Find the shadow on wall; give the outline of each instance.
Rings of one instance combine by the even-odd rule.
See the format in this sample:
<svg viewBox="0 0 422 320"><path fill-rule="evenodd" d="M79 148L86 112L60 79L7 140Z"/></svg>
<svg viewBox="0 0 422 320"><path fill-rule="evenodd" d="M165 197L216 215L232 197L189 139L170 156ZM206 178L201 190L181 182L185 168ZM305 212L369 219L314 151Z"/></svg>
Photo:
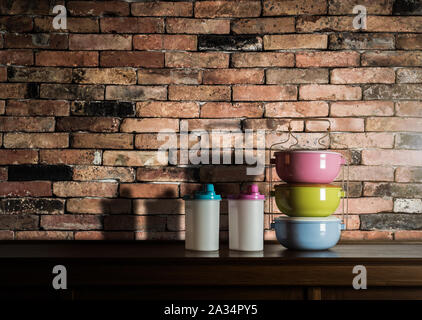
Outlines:
<svg viewBox="0 0 422 320"><path fill-rule="evenodd" d="M178 199L174 189L163 187L160 193L154 193L154 197L147 198L159 184L137 183L132 184L122 183L119 186L119 196L115 199L102 199L102 210L104 214L104 230L102 239L107 240L177 240L181 239L181 232L175 232L176 228L180 230L184 228L184 220L182 221L184 210L183 200Z"/></svg>

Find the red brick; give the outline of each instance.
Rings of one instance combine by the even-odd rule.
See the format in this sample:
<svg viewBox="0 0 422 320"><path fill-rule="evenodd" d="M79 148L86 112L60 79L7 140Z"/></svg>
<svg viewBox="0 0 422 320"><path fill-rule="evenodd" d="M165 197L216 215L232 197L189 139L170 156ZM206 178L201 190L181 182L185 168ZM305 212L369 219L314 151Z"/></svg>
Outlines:
<svg viewBox="0 0 422 320"><path fill-rule="evenodd" d="M253 85L248 86L237 86L233 87L233 100L240 101L267 101L290 100L297 100L297 90L296 86L283 86L271 85L261 86L257 85L253 86Z"/></svg>
<svg viewBox="0 0 422 320"><path fill-rule="evenodd" d="M136 70L132 68L80 68L76 69L73 69L73 80L75 83L90 84L136 84L137 80L136 74Z"/></svg>
<svg viewBox="0 0 422 320"><path fill-rule="evenodd" d="M0 29L1 31L12 32L20 33L24 32L28 32L32 31L33 27L33 23L32 18L23 16L3 16L1 17L0 18Z"/></svg>
<svg viewBox="0 0 422 320"><path fill-rule="evenodd" d="M393 134L387 133L333 133L331 136L331 148L336 148L340 149L349 148L393 148L394 144L394 138Z"/></svg>
<svg viewBox="0 0 422 320"><path fill-rule="evenodd" d="M139 50L191 50L195 51L197 48L197 40L196 36L190 35L163 35L155 34L153 35L136 35L133 39L133 43L134 49Z"/></svg>
<svg viewBox="0 0 422 320"><path fill-rule="evenodd" d="M132 15L137 16L192 16L193 12L193 7L192 2L167 2L149 2L133 3L131 7L131 11Z"/></svg>
<svg viewBox="0 0 422 320"><path fill-rule="evenodd" d="M181 120L180 126L182 130L187 127L189 131L196 130L201 130L206 131L210 130L233 131L240 131L241 124L239 119L189 119L185 120Z"/></svg>
<svg viewBox="0 0 422 320"><path fill-rule="evenodd" d="M330 118L330 130L335 132L338 131L361 132L363 132L365 124L363 118ZM328 128L328 123L324 122L317 121L311 120L306 120L306 131L310 132L315 131L326 131Z"/></svg>
<svg viewBox="0 0 422 320"><path fill-rule="evenodd" d="M311 1L303 0L290 0L286 1L270 0L264 0L263 5L263 16L289 15L306 15L325 14L327 11L327 5L326 1L322 0L315 0Z"/></svg>
<svg viewBox="0 0 422 320"><path fill-rule="evenodd" d="M53 182L53 192L55 196L62 197L114 197L117 195L118 185L117 183L88 182L79 182L68 181L64 182Z"/></svg>
<svg viewBox="0 0 422 320"><path fill-rule="evenodd" d="M93 18L89 18L71 17L67 16L67 29L65 30L61 29L60 32L63 33L69 32L76 33L95 33L99 32L99 25L97 19ZM35 17L34 20L34 30L37 32L56 32L53 26L53 21L54 17Z"/></svg>
<svg viewBox="0 0 422 320"><path fill-rule="evenodd" d="M108 52L101 52L100 61L100 65L103 66L109 67L113 66L132 67L160 68L164 66L164 54L160 52L140 52L142 51L130 52L110 51Z"/></svg>
<svg viewBox="0 0 422 320"><path fill-rule="evenodd" d="M87 165L96 164L100 164L101 160L101 152L94 150L79 150L74 149L70 150L40 150L40 163L51 164L65 164L72 165L83 164Z"/></svg>
<svg viewBox="0 0 422 320"><path fill-rule="evenodd" d="M331 70L331 83L338 84L368 83L395 83L395 72L393 69L383 68L343 68L339 69L335 69Z"/></svg>
<svg viewBox="0 0 422 320"><path fill-rule="evenodd" d="M169 95L169 100L189 100L212 101L227 101L231 99L231 91L229 86L198 86L176 85L171 85L168 90L169 90L168 97Z"/></svg>
<svg viewBox="0 0 422 320"><path fill-rule="evenodd" d="M331 116L392 116L394 113L394 103L390 101L358 101L360 102L352 101L344 101L340 102L334 102L331 104L330 113Z"/></svg>
<svg viewBox="0 0 422 320"><path fill-rule="evenodd" d="M367 197L363 198L348 198L348 205L349 209L348 212L352 214L367 214L383 212L392 212L393 208L393 200L389 199L373 197ZM341 202L336 212L338 214L342 214L342 204Z"/></svg>
<svg viewBox="0 0 422 320"><path fill-rule="evenodd" d="M327 102L317 101L302 101L298 102L281 102L267 103L265 106L265 117L282 117L321 117L328 116L328 110L329 108Z"/></svg>
<svg viewBox="0 0 422 320"><path fill-rule="evenodd" d="M46 117L42 118L36 117L0 117L0 131L7 132L19 131L22 132L53 132L55 125L54 117Z"/></svg>
<svg viewBox="0 0 422 320"><path fill-rule="evenodd" d="M45 230L81 230L102 229L102 224L100 216L90 215L54 215L46 216L42 216L41 219L40 226Z"/></svg>
<svg viewBox="0 0 422 320"><path fill-rule="evenodd" d="M103 180L111 179L120 181L121 182L133 182L135 174L132 168L103 167L101 166L77 166L79 167L74 167L73 172L73 180L78 181Z"/></svg>
<svg viewBox="0 0 422 320"><path fill-rule="evenodd" d="M146 166L165 165L168 163L168 157L166 152L148 151L104 151L103 160L103 165L116 166ZM160 163L158 157L160 156L167 159L167 163Z"/></svg>
<svg viewBox="0 0 422 320"><path fill-rule="evenodd" d="M422 52L418 51L398 51L381 51L365 52L362 54L361 61L362 66L389 66L393 67L404 66L422 66Z"/></svg>
<svg viewBox="0 0 422 320"><path fill-rule="evenodd" d="M6 165L10 164L12 165L25 164L36 164L38 161L38 151L34 150L12 150L0 149L0 165Z"/></svg>
<svg viewBox="0 0 422 320"><path fill-rule="evenodd" d="M68 213L73 213L96 214L128 214L132 212L131 205L131 201L126 199L117 199L95 198L72 198L67 200L66 209Z"/></svg>
<svg viewBox="0 0 422 320"><path fill-rule="evenodd" d="M202 1L195 3L195 17L203 18L230 17L256 17L260 16L261 12L261 1Z"/></svg>
<svg viewBox="0 0 422 320"><path fill-rule="evenodd" d="M422 35L420 34L398 34L397 36L396 49L413 50L421 50L422 48Z"/></svg>
<svg viewBox="0 0 422 320"><path fill-rule="evenodd" d="M0 53L0 64L9 65L32 65L34 60L33 57L33 52L30 50L1 50Z"/></svg>
<svg viewBox="0 0 422 320"><path fill-rule="evenodd" d="M393 233L390 231L343 231L341 235L341 240L354 240L352 241L361 240L393 240Z"/></svg>
<svg viewBox="0 0 422 320"><path fill-rule="evenodd" d="M328 13L334 15L348 15L353 14L353 9L356 5L360 5L365 6L368 15L392 15L393 1L391 0L380 0L376 1L370 0L329 0L329 9Z"/></svg>
<svg viewBox="0 0 422 320"><path fill-rule="evenodd" d="M243 165L229 166L215 166L209 165L207 166L201 166L200 171L200 178L201 182L234 182L238 181L240 176L242 177L243 181L264 181L264 175L247 175L247 167Z"/></svg>
<svg viewBox="0 0 422 320"><path fill-rule="evenodd" d="M282 17L280 18L265 18L243 19L239 19L232 22L231 30L236 34L261 34L284 33L291 33L295 31L295 22L293 17Z"/></svg>
<svg viewBox="0 0 422 320"><path fill-rule="evenodd" d="M43 181L31 181L27 182L0 182L0 196L3 197L44 197L52 195L51 182Z"/></svg>
<svg viewBox="0 0 422 320"><path fill-rule="evenodd" d="M75 52L59 51L40 51L35 54L35 61L36 65L41 66L72 66L76 67L89 66L98 66L98 52L93 52L79 51Z"/></svg>
<svg viewBox="0 0 422 320"><path fill-rule="evenodd" d="M395 181L398 182L422 182L422 168L414 167L415 168L409 167L398 167L395 172Z"/></svg>
<svg viewBox="0 0 422 320"><path fill-rule="evenodd" d="M21 98L27 98L31 96L31 91L27 84L21 83L0 83L0 99Z"/></svg>
<svg viewBox="0 0 422 320"><path fill-rule="evenodd" d="M267 50L298 49L326 49L328 44L328 35L312 34L290 34L288 35L265 35L263 39L264 41L264 49Z"/></svg>
<svg viewBox="0 0 422 320"><path fill-rule="evenodd" d="M409 118L387 117L379 118L378 116L373 118L368 118L366 121L366 131L405 131L422 132L422 119L418 118Z"/></svg>
<svg viewBox="0 0 422 320"><path fill-rule="evenodd" d="M170 231L162 232L140 231L142 232L135 232L135 240L169 240L173 241L180 240L184 240L185 238L185 233L184 231L174 232L168 232Z"/></svg>
<svg viewBox="0 0 422 320"><path fill-rule="evenodd" d="M229 54L221 52L197 52L193 53L185 52L167 52L165 55L166 67L187 68L227 68L229 65Z"/></svg>
<svg viewBox="0 0 422 320"><path fill-rule="evenodd" d="M14 240L14 233L13 231L5 230L1 230L0 233L0 240ZM10 224L5 224L8 226L10 226Z"/></svg>
<svg viewBox="0 0 422 320"><path fill-rule="evenodd" d="M362 150L362 164L369 165L391 165L418 166L422 166L422 151L418 150Z"/></svg>
<svg viewBox="0 0 422 320"><path fill-rule="evenodd" d="M69 12L73 16L101 16L105 15L122 16L127 16L130 14L129 3L121 1L71 1L67 3L66 7Z"/></svg>
<svg viewBox="0 0 422 320"><path fill-rule="evenodd" d="M202 72L198 70L184 69L138 69L138 84L200 84L202 81Z"/></svg>
<svg viewBox="0 0 422 320"><path fill-rule="evenodd" d="M5 67L0 67L0 82L6 82L7 80L7 68Z"/></svg>
<svg viewBox="0 0 422 320"><path fill-rule="evenodd" d="M132 232L113 232L93 231L79 231L75 232L75 240L114 240L126 240L124 241L130 240L134 240L134 233Z"/></svg>
<svg viewBox="0 0 422 320"><path fill-rule="evenodd" d="M55 50L68 48L68 36L64 34L46 34L39 33L35 34L6 34L4 37L4 47L7 48L30 49L30 48L51 49L55 49Z"/></svg>
<svg viewBox="0 0 422 320"><path fill-rule="evenodd" d="M104 230L132 230L147 231L148 236L151 231L165 231L166 225L166 217L156 216L145 216L123 215L117 216L109 216L105 217L104 222Z"/></svg>
<svg viewBox="0 0 422 320"><path fill-rule="evenodd" d="M69 116L69 104L67 101L53 100L25 100L21 101L17 100L9 100L7 104L6 111L6 115L27 116Z"/></svg>
<svg viewBox="0 0 422 320"><path fill-rule="evenodd" d="M6 168L0 168L0 181L7 181L8 179L8 168L4 167Z"/></svg>
<svg viewBox="0 0 422 320"><path fill-rule="evenodd" d="M135 184L120 184L120 196L127 198L176 198L179 192L178 189L178 185L172 184L158 184L140 183Z"/></svg>
<svg viewBox="0 0 422 320"><path fill-rule="evenodd" d="M352 181L394 181L394 171L393 167L375 166L364 166L360 165L358 166L349 166L349 180ZM337 180L341 180L343 174L339 173ZM344 174L347 174L347 169Z"/></svg>
<svg viewBox="0 0 422 320"><path fill-rule="evenodd" d="M14 15L27 14L31 15L38 14L45 15L49 14L50 9L48 1L29 2L25 0L14 0L16 1L8 2L4 1L0 2L1 3L0 10L0 14L5 15Z"/></svg>
<svg viewBox="0 0 422 320"><path fill-rule="evenodd" d="M255 84L255 83L259 84L263 83L264 79L264 70L260 69L221 69L217 70L205 70L203 74L203 83L206 84Z"/></svg>
<svg viewBox="0 0 422 320"><path fill-rule="evenodd" d="M5 112L5 102L4 100L0 100L0 113L2 116Z"/></svg>
<svg viewBox="0 0 422 320"><path fill-rule="evenodd" d="M139 133L148 132L159 132L167 129L171 132L179 131L179 119L165 119L167 118L150 119L146 118L142 119L133 119L127 118L123 120L120 130L122 132L141 132Z"/></svg>
<svg viewBox="0 0 422 320"><path fill-rule="evenodd" d="M111 149L133 149L133 135L129 134L119 133L100 133L96 134L92 133L73 133L72 136L72 148L88 148Z"/></svg>
<svg viewBox="0 0 422 320"><path fill-rule="evenodd" d="M185 204L184 200L180 199L162 199L158 200L148 199L138 199L134 201L134 214L144 215L159 214L184 214L185 210Z"/></svg>
<svg viewBox="0 0 422 320"><path fill-rule="evenodd" d="M336 67L359 66L359 52L300 52L296 54L296 67Z"/></svg>
<svg viewBox="0 0 422 320"><path fill-rule="evenodd" d="M262 104L258 103L217 103L209 102L201 106L201 118L219 118L244 117L249 118L262 117L263 113L263 108Z"/></svg>
<svg viewBox="0 0 422 320"><path fill-rule="evenodd" d="M384 16L367 16L367 25L365 31L370 32L422 32L422 17L418 16L398 16L390 17Z"/></svg>
<svg viewBox="0 0 422 320"><path fill-rule="evenodd" d="M289 84L293 83L300 84L310 83L314 84L319 83L328 83L329 79L329 73L327 69L311 68L309 69L286 68L282 69L266 69L266 84Z"/></svg>
<svg viewBox="0 0 422 320"><path fill-rule="evenodd" d="M199 34L230 34L230 20L202 19L197 19L175 18L168 18L166 21L166 29L168 33L176 33Z"/></svg>
<svg viewBox="0 0 422 320"><path fill-rule="evenodd" d="M419 101L400 101L396 103L396 115L399 116L409 116L422 117L422 103Z"/></svg>
<svg viewBox="0 0 422 320"><path fill-rule="evenodd" d="M243 121L244 129L261 130L276 131L288 131L289 120L283 119L247 119ZM299 120L291 121L292 131L303 131L304 126L303 121Z"/></svg>
<svg viewBox="0 0 422 320"><path fill-rule="evenodd" d="M299 93L300 99L307 100L360 100L362 97L362 92L360 87L349 86L343 85L314 85L304 85L300 86Z"/></svg>
<svg viewBox="0 0 422 320"><path fill-rule="evenodd" d="M194 102L173 102L169 101L161 102L148 101L144 102L138 102L136 105L136 115L139 117L159 117L170 118L193 117L199 117L199 105Z"/></svg>
<svg viewBox="0 0 422 320"><path fill-rule="evenodd" d="M62 131L66 132L73 131L79 131L102 132L119 132L120 119L111 117L62 117L56 119L56 131Z"/></svg>
<svg viewBox="0 0 422 320"><path fill-rule="evenodd" d="M232 66L237 68L248 67L293 67L295 62L294 61L294 54L289 52L266 52L264 53L236 53L232 54Z"/></svg>
<svg viewBox="0 0 422 320"><path fill-rule="evenodd" d="M162 86L137 86L133 85L129 86L120 86L106 86L106 100L121 100L125 101L142 100L165 100L167 96L167 92L166 87Z"/></svg>
<svg viewBox="0 0 422 320"><path fill-rule="evenodd" d="M154 182L197 182L199 178L198 172L197 168L181 167L150 167L138 168L136 177L137 181ZM134 203L134 208L136 212L136 206L141 204ZM142 203L149 200L141 200ZM169 202L173 202L176 200L172 200ZM139 210L137 214L141 214Z"/></svg>
<svg viewBox="0 0 422 320"><path fill-rule="evenodd" d="M132 36L124 35L118 35L114 34L110 35L104 34L71 34L69 37L69 49L72 50L132 50Z"/></svg>
<svg viewBox="0 0 422 320"><path fill-rule="evenodd" d="M48 240L73 240L73 232L55 231L17 231L15 237L16 240L35 240L39 241Z"/></svg>
<svg viewBox="0 0 422 320"><path fill-rule="evenodd" d="M137 149L158 150L164 143L169 142L165 145L171 149L176 149L178 148L177 139L173 144L173 140L166 139L164 140L160 140L158 139L159 135L155 133L142 133L144 134L140 134L136 135L135 140L135 148Z"/></svg>
<svg viewBox="0 0 422 320"><path fill-rule="evenodd" d="M67 133L31 133L8 133L4 135L4 146L7 148L42 148L67 148L69 145L69 137Z"/></svg>
<svg viewBox="0 0 422 320"><path fill-rule="evenodd" d="M399 231L395 231L394 234L394 240L403 241L403 240L406 241L418 240L418 241L422 240L422 231L418 230L403 230Z"/></svg>
<svg viewBox="0 0 422 320"><path fill-rule="evenodd" d="M164 20L160 18L144 18L124 17L126 18L118 17L105 17L100 19L100 25L102 33L164 33Z"/></svg>

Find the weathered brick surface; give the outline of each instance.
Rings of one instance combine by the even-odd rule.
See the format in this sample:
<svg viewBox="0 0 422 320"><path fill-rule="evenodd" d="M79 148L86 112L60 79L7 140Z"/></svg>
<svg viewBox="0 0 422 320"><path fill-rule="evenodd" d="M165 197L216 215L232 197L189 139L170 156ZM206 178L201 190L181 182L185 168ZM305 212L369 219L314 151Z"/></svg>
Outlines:
<svg viewBox="0 0 422 320"><path fill-rule="evenodd" d="M421 240L422 158L422 7L415 1L371 0L265 0L93 1L66 0L67 30L54 30L51 1L0 0L0 171L0 240L184 240L184 197L198 190L203 182L212 182L223 197L240 192L252 181L268 196L269 167L259 175L247 175L245 163L234 164L237 155L256 156L261 152L266 154L265 164L269 164L268 150L271 145L285 140L290 127L298 143L293 149L319 149L318 140L326 135L328 124L314 119L329 119L331 139L324 138L330 149L343 155L349 164L350 222L341 239L354 240ZM353 7L364 4L368 13L366 30L355 30ZM227 239L227 201L221 202L221 239ZM262 130L263 135L244 142L245 130ZM229 143L213 155L208 148L224 138ZM267 215L265 238L275 240ZM207 149L189 154L188 149L199 145ZM211 164L217 160L230 160L231 164ZM217 137L206 137L213 129L219 133ZM245 151L235 153L236 141ZM283 147L292 146L296 141L291 138ZM340 173L333 184L341 185ZM200 155L205 163L197 163Z"/></svg>

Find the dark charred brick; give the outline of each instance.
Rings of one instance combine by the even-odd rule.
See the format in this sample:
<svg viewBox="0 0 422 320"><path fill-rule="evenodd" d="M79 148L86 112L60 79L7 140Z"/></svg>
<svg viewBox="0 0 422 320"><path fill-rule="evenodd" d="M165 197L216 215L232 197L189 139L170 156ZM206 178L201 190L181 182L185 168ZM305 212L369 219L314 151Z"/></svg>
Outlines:
<svg viewBox="0 0 422 320"><path fill-rule="evenodd" d="M404 230L422 230L422 215L410 214L383 213L381 214L375 214L361 215L361 230L393 230L397 229Z"/></svg>
<svg viewBox="0 0 422 320"><path fill-rule="evenodd" d="M373 49L394 49L394 35L390 34L366 33L338 33L334 34L331 34L329 38L329 49L337 50L346 49L356 50Z"/></svg>
<svg viewBox="0 0 422 320"><path fill-rule="evenodd" d="M61 181L65 181L72 180L73 173L73 169L71 167L64 165L18 165L14 166L9 166L8 173L8 181L29 181L38 180Z"/></svg>
<svg viewBox="0 0 422 320"><path fill-rule="evenodd" d="M362 158L362 156L361 151L357 150L351 150L351 165L357 165L361 164Z"/></svg>
<svg viewBox="0 0 422 320"><path fill-rule="evenodd" d="M375 183L369 182L365 183L364 190L364 196L386 197L409 198L419 198L422 193L422 184L413 184L409 183L405 184L399 183Z"/></svg>
<svg viewBox="0 0 422 320"><path fill-rule="evenodd" d="M96 116L107 116L122 117L135 116L135 105L130 102L126 102L104 101L96 102L74 101L71 106L71 112L73 115Z"/></svg>
<svg viewBox="0 0 422 320"><path fill-rule="evenodd" d="M349 187L348 193L348 197L351 198L358 198L362 196L363 187L361 182L349 182L349 184L348 189ZM335 185L342 186L342 182L334 182L333 184ZM345 182L346 184L346 181Z"/></svg>
<svg viewBox="0 0 422 320"><path fill-rule="evenodd" d="M239 50L246 51L262 51L262 41L261 37L245 35L239 36L231 36L209 35L200 35L198 38L198 44L199 50L222 50L235 51Z"/></svg>
<svg viewBox="0 0 422 320"><path fill-rule="evenodd" d="M363 85L363 95L365 100L380 99L406 99L404 100L413 99L422 99L422 87L418 84L398 84L392 85L377 84L373 85Z"/></svg>
<svg viewBox="0 0 422 320"><path fill-rule="evenodd" d="M39 96L39 88L38 84L34 83L31 83L27 84L27 89L25 94L25 98L31 99L32 98L38 98Z"/></svg>
<svg viewBox="0 0 422 320"><path fill-rule="evenodd" d="M64 200L54 199L47 199L25 198L20 198L18 199L3 199L0 204L0 212L7 214L64 214Z"/></svg>
<svg viewBox="0 0 422 320"><path fill-rule="evenodd" d="M38 230L39 226L39 216L33 215L0 215L0 229L5 230Z"/></svg>
<svg viewBox="0 0 422 320"><path fill-rule="evenodd" d="M422 1L420 0L395 0L393 6L393 15L422 15Z"/></svg>

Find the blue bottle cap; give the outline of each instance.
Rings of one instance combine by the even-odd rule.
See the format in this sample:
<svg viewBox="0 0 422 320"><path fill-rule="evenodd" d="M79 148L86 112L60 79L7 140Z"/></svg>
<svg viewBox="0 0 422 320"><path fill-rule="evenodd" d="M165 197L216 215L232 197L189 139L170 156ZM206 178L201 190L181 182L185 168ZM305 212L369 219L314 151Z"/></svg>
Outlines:
<svg viewBox="0 0 422 320"><path fill-rule="evenodd" d="M195 193L194 199L201 200L220 200L222 199L221 196L216 194L214 189L214 185L212 184L204 184L202 190Z"/></svg>

